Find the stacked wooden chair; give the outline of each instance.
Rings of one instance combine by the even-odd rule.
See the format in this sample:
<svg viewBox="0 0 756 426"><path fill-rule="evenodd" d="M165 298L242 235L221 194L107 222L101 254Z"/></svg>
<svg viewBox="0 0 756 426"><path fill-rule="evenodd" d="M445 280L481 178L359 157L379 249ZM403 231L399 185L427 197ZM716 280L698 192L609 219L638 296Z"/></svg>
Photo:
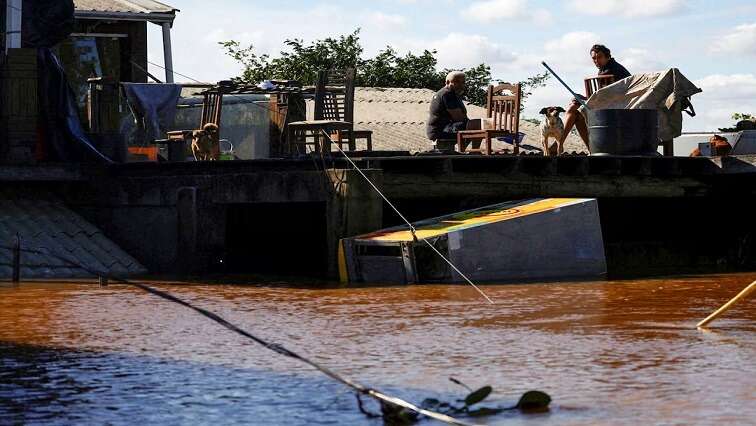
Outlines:
<svg viewBox="0 0 756 426"><path fill-rule="evenodd" d="M367 140L367 150L372 150L372 131L354 131L354 123L355 70L350 68L342 70L326 70L319 71L315 92L314 120L301 121L289 123L287 127L287 145L289 154L305 153L308 145L312 145L314 152L330 152L332 142L336 143L343 150L345 143L350 151L356 150L356 139L362 138Z"/></svg>
<svg viewBox="0 0 756 426"><path fill-rule="evenodd" d="M514 154L519 154L519 132L520 110L522 98L521 84L502 83L495 86L489 86L487 94L487 105L486 109L487 117L492 123L492 128L488 129L461 131L457 133L457 144L459 152L478 152L488 155L493 154L492 139L503 137L511 138L514 146L513 150ZM477 142L484 141L483 148L468 149L467 145L471 142Z"/></svg>

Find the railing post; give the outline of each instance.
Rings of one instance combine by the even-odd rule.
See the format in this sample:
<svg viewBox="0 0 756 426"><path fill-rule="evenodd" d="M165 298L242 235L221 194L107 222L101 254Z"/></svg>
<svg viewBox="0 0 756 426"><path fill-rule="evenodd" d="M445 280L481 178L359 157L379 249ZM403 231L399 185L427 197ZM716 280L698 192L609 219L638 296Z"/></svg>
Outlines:
<svg viewBox="0 0 756 426"><path fill-rule="evenodd" d="M166 83L174 83L174 74L173 67L172 50L171 33L170 35L171 28L171 24L166 22L162 24L163 47L164 53L165 79Z"/></svg>

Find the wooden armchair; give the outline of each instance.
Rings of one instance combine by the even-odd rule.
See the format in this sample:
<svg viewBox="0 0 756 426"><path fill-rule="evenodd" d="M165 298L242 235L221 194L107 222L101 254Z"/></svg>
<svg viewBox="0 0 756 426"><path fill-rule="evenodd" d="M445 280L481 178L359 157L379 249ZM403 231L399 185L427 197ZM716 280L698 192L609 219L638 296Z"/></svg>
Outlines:
<svg viewBox="0 0 756 426"><path fill-rule="evenodd" d="M598 76L592 76L584 78L585 85L585 89L586 97L589 98L594 92L615 82L615 75L600 75Z"/></svg>
<svg viewBox="0 0 756 426"><path fill-rule="evenodd" d="M493 129L469 130L457 132L457 144L460 152L465 152L468 141L485 139L484 149L467 150L471 152L482 152L487 155L492 154L492 138L507 136L512 137L514 142L514 153L519 154L519 140L518 136L522 93L520 84L502 83L496 86L488 86L486 116L493 121Z"/></svg>

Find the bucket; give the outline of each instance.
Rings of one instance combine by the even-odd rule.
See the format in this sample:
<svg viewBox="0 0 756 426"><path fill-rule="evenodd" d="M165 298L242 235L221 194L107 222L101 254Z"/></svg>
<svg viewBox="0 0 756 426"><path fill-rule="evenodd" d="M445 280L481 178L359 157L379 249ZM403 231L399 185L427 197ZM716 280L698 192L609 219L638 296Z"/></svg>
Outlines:
<svg viewBox="0 0 756 426"><path fill-rule="evenodd" d="M659 142L658 137L658 113L656 109L606 109L602 110L588 110L589 147L592 155L656 155Z"/></svg>
<svg viewBox="0 0 756 426"><path fill-rule="evenodd" d="M503 142L510 144L514 144L514 135L504 135L506 136L497 137L496 139ZM521 144L524 139L526 135L522 132L518 132L517 137L517 144Z"/></svg>
<svg viewBox="0 0 756 426"><path fill-rule="evenodd" d="M219 160L235 160L234 150L234 146L231 142L226 139L220 139L219 144L220 153Z"/></svg>

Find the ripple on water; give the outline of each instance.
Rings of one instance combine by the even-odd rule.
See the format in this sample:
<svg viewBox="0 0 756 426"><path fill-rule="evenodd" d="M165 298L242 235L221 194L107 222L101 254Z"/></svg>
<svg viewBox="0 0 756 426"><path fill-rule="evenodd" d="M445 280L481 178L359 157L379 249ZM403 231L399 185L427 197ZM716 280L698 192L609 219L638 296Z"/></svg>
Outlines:
<svg viewBox="0 0 756 426"><path fill-rule="evenodd" d="M756 414L756 313L749 302L735 308L709 332L697 331L691 326L750 282L753 276L733 276L599 283L574 283L485 286L485 290L498 304L486 305L473 289L460 286L425 286L318 290L220 285L157 285L191 302L215 312L262 337L287 346L364 383L378 386L417 402L430 395L449 399L465 391L447 379L453 375L472 386L493 384L495 403L510 404L525 390L542 389L555 398L552 412L534 417L510 413L485 420L490 423L617 424L722 422L747 424ZM357 412L353 396L343 388L293 360L282 358L233 334L189 310L124 286L103 287L71 283L0 288L0 417L15 423L96 423L227 424L372 424Z"/></svg>

